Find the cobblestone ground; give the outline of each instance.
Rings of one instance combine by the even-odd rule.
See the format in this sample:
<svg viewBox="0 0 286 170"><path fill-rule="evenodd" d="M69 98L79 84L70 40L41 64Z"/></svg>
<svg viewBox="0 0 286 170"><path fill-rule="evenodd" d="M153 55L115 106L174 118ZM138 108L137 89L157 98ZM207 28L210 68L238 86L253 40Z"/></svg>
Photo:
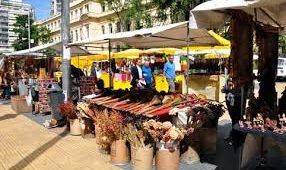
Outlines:
<svg viewBox="0 0 286 170"><path fill-rule="evenodd" d="M94 140L84 139L79 136L72 136L68 134L63 130L58 133L49 130L20 114L17 114L12 111L9 104L2 104L0 107L0 169L8 169L12 170L23 169L48 170L67 169L71 170L76 169L86 170L90 169L103 170L114 170L119 169L108 162L110 159L108 155L100 154Z"/></svg>

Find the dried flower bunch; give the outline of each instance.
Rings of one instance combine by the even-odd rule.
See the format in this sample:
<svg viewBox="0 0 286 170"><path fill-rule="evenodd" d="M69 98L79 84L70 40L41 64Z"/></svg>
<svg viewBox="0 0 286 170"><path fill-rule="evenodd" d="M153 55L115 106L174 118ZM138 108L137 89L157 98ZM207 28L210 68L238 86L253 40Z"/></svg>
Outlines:
<svg viewBox="0 0 286 170"><path fill-rule="evenodd" d="M125 128L126 136L128 141L131 145L132 146L136 148L142 147L144 148L148 146L149 148L148 142L146 142L146 138L147 139L146 135L143 130L139 130L134 127L131 123L130 124L129 122ZM146 143L148 144L146 146L145 142Z"/></svg>
<svg viewBox="0 0 286 170"><path fill-rule="evenodd" d="M65 102L59 105L59 111L63 114L70 119L75 119L79 118L77 116L75 107L72 101L65 101Z"/></svg>
<svg viewBox="0 0 286 170"><path fill-rule="evenodd" d="M125 138L124 127L125 119L120 113L115 111L111 111L110 113L106 110L103 112L101 112L96 115L96 134L100 136L99 141L97 141L101 148L105 148L109 146L110 146L113 141L123 139Z"/></svg>
<svg viewBox="0 0 286 170"><path fill-rule="evenodd" d="M156 142L160 142L169 143L177 142L181 141L186 133L186 131L187 130L178 128L172 125L172 123L168 121L161 123L163 122L158 122L152 119L143 123L143 129L147 131L152 137Z"/></svg>

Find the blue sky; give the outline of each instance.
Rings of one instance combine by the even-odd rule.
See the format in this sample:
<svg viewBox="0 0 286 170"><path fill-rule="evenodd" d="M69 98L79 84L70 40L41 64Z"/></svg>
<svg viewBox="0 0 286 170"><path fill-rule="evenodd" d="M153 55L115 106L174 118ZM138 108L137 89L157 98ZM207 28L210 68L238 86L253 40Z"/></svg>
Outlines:
<svg viewBox="0 0 286 170"><path fill-rule="evenodd" d="M50 13L50 0L23 0L24 3L27 3L32 5L36 11L36 19L38 20L42 20L48 17Z"/></svg>

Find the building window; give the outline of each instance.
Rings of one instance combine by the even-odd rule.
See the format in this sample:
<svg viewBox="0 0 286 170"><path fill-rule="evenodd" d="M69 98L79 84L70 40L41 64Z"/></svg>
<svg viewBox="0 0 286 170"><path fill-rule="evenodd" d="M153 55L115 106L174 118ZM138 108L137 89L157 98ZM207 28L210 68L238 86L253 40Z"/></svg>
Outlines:
<svg viewBox="0 0 286 170"><path fill-rule="evenodd" d="M72 20L74 18L73 14L74 16L74 11L71 11L70 16Z"/></svg>
<svg viewBox="0 0 286 170"><path fill-rule="evenodd" d="M86 25L86 33L87 37L85 38L89 38L89 25Z"/></svg>
<svg viewBox="0 0 286 170"><path fill-rule="evenodd" d="M80 8L80 17L83 13L83 8Z"/></svg>
<svg viewBox="0 0 286 170"><path fill-rule="evenodd" d="M75 39L77 42L79 37L78 36L78 30L75 30Z"/></svg>
<svg viewBox="0 0 286 170"><path fill-rule="evenodd" d="M87 4L86 3L85 8L86 13L89 13L89 4Z"/></svg>
<svg viewBox="0 0 286 170"><path fill-rule="evenodd" d="M131 23L132 22L128 21L126 23L126 30L129 31L131 30Z"/></svg>
<svg viewBox="0 0 286 170"><path fill-rule="evenodd" d="M109 25L109 33L113 33L113 30L111 22Z"/></svg>
<svg viewBox="0 0 286 170"><path fill-rule="evenodd" d="M119 22L116 23L117 31L117 32L121 32L121 23Z"/></svg>
<svg viewBox="0 0 286 170"><path fill-rule="evenodd" d="M83 35L82 28L80 28L80 40L83 40Z"/></svg>
<svg viewBox="0 0 286 170"><path fill-rule="evenodd" d="M105 12L106 10L106 5L104 4L101 5L102 9L102 12Z"/></svg>
<svg viewBox="0 0 286 170"><path fill-rule="evenodd" d="M76 9L75 12L75 17L78 17L78 9Z"/></svg>
<svg viewBox="0 0 286 170"><path fill-rule="evenodd" d="M105 34L105 26L103 24L101 28L102 28L102 34Z"/></svg>

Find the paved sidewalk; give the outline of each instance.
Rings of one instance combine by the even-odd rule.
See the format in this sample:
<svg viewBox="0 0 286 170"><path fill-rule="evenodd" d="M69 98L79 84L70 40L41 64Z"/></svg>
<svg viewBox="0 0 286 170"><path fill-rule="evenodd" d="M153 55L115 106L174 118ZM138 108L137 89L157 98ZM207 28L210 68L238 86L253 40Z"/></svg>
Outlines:
<svg viewBox="0 0 286 170"><path fill-rule="evenodd" d="M93 169L98 170L114 170L119 168L112 165L109 161L110 160L109 155L100 154L94 139L84 139L79 136L72 136L64 131L59 134L52 131L48 130L24 116L23 115L14 113L10 108L9 104L0 105L0 169L8 169L12 170L23 169L48 170L67 169L71 170L75 169L85 170L89 170Z"/></svg>

